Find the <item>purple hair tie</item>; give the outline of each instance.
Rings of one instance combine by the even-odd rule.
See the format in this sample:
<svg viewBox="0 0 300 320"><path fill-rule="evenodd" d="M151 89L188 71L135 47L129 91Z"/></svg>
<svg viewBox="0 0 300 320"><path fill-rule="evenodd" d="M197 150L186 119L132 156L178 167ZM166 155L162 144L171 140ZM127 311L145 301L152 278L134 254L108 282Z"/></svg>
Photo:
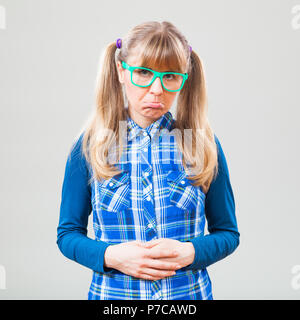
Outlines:
<svg viewBox="0 0 300 320"><path fill-rule="evenodd" d="M119 38L116 40L116 44L117 48L119 48L120 49L122 45L122 41L121 38Z"/></svg>
<svg viewBox="0 0 300 320"><path fill-rule="evenodd" d="M192 52L192 48L189 44L189 48L190 52Z"/></svg>

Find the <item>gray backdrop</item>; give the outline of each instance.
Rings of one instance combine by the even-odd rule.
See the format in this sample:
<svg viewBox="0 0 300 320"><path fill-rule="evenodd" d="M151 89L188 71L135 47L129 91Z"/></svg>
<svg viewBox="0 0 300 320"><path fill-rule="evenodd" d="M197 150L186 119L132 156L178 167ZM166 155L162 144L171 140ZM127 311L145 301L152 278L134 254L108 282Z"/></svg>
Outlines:
<svg viewBox="0 0 300 320"><path fill-rule="evenodd" d="M207 82L210 122L222 145L227 159L236 205L236 211L241 238L240 245L231 256L207 268L213 283L214 299L300 299L299 212L299 137L300 15L300 0L294 1L271 0L183 1L172 0L144 2L140 1L52 0L0 0L0 104L1 108L0 125L2 141L1 147L0 258L0 299L86 299L93 271L63 257L56 244L56 229L58 224L61 190L66 159L72 143L91 111L99 55L104 46L122 36L135 25L148 20L171 21L185 34L190 44L203 60ZM90 223L89 236L94 236Z"/></svg>

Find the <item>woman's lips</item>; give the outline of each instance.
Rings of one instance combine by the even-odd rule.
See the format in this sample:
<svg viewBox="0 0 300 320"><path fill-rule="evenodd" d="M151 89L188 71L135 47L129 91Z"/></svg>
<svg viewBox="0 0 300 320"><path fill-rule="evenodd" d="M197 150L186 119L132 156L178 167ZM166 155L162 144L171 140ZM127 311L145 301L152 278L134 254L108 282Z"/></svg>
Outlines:
<svg viewBox="0 0 300 320"><path fill-rule="evenodd" d="M148 108L149 107L156 108L161 108L162 107L162 103L147 103Z"/></svg>

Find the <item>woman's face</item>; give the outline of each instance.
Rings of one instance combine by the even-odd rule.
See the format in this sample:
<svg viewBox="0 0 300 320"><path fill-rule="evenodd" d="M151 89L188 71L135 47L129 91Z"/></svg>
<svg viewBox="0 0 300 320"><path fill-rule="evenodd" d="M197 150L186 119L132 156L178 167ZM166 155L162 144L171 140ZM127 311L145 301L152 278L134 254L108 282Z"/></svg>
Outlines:
<svg viewBox="0 0 300 320"><path fill-rule="evenodd" d="M120 62L118 60L117 65L119 76L119 81L124 84L127 97L128 101L128 107L129 115L140 127L145 128L149 126L153 122L158 119L170 109L176 96L178 92L171 92L167 91L162 87L161 83L160 78L156 78L152 85L144 88L136 86L131 82L131 75L129 70L123 69ZM135 55L131 55L126 62L131 66L140 66L136 59ZM162 106L158 108L150 107L147 103L153 103L158 102L162 103ZM159 70L155 69L155 71L159 71L163 72L168 70Z"/></svg>

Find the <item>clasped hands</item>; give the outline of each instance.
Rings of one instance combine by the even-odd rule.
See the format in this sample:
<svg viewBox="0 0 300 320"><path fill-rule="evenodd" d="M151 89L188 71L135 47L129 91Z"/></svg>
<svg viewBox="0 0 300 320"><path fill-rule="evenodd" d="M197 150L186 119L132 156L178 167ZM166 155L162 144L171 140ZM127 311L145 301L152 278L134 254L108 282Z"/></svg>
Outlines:
<svg viewBox="0 0 300 320"><path fill-rule="evenodd" d="M104 259L104 266L107 267L116 269L125 274L139 278L149 280L157 280L174 275L176 274L176 270L191 264L194 260L195 252L193 244L190 242L181 242L177 240L166 238L161 238L145 242L137 240L108 246L105 252Z"/></svg>

